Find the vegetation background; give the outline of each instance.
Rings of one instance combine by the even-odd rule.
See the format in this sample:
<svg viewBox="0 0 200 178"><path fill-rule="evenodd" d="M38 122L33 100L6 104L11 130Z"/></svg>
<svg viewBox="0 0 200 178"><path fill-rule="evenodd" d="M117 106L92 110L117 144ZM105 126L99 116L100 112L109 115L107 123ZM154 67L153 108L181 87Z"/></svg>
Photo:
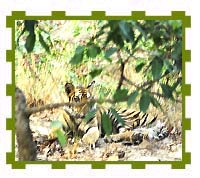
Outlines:
<svg viewBox="0 0 200 178"><path fill-rule="evenodd" d="M163 21L151 20L147 21L143 20L134 21L130 20L97 20L80 20L50 20L42 21L29 20L25 21L16 21L16 31L15 36L16 42L15 59L15 76L16 86L22 89L27 99L28 107L40 106L51 103L67 102L68 100L64 91L64 85L66 81L71 82L76 86L81 85L87 86L93 80L95 80L95 86L93 90L93 94L98 103L105 106L133 108L155 115L163 122L167 123L168 127L174 128L177 133L181 134L182 128L181 124L182 114L182 96L181 92L182 80L182 22L177 20L161 20ZM41 118L46 117L46 114L40 114L32 117L37 128L41 125ZM49 118L50 121L58 119L53 116Z"/></svg>
<svg viewBox="0 0 200 178"><path fill-rule="evenodd" d="M164 113L163 116L169 120L174 119L181 120L181 102L182 98L181 94L182 74L182 25L181 21L175 20L167 20L159 21L153 20L123 21L115 20L111 21L101 20L96 21L92 20L85 21L81 20L55 21L57 20L41 21L28 20L26 21L16 21L16 56L15 65L16 85L20 87L25 93L28 103L30 107L51 103L67 101L64 91L64 85L66 81L70 81L75 85L86 85L95 79L94 95L100 102L106 105L113 105L137 108L145 112L147 111ZM106 101L113 100L110 102Z"/></svg>

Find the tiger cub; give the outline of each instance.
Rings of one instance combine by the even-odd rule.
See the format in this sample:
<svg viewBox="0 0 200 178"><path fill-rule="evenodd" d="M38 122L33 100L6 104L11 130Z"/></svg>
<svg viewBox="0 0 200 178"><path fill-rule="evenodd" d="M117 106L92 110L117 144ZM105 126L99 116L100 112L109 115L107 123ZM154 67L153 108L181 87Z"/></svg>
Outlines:
<svg viewBox="0 0 200 178"><path fill-rule="evenodd" d="M142 112L129 109L120 109L106 108L102 106L97 105L92 94L92 89L95 82L93 80L89 85L85 87L81 86L76 87L71 83L66 82L65 87L65 91L69 99L69 103L73 103L71 107L65 106L63 111L62 111L60 119L63 124L63 128L67 133L71 133L73 135L77 135L82 138L82 141L94 147L95 144L98 139L106 135L106 131L103 124L103 120L105 115L111 124L111 136L113 135L116 139L116 134L123 133L127 132L131 138L134 143L138 144L142 142L143 133L137 133L135 136L133 131L136 127L143 126L153 123L158 117L151 117L146 113L142 113Z"/></svg>

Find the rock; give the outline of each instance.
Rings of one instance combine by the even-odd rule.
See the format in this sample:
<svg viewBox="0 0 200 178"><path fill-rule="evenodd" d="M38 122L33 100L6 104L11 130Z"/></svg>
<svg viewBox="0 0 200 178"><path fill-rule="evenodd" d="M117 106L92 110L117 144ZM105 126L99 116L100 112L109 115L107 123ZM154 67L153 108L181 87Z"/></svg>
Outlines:
<svg viewBox="0 0 200 178"><path fill-rule="evenodd" d="M123 151L119 151L118 154L118 158L120 159L124 158L125 154L125 152Z"/></svg>

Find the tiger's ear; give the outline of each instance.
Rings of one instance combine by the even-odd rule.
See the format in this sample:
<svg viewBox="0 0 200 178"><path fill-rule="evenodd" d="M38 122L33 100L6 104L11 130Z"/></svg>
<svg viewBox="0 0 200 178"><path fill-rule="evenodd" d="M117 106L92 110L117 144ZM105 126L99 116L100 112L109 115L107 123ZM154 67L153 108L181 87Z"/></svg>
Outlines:
<svg viewBox="0 0 200 178"><path fill-rule="evenodd" d="M68 96L75 92L75 88L73 84L72 83L68 83L68 81L65 85L65 91Z"/></svg>
<svg viewBox="0 0 200 178"><path fill-rule="evenodd" d="M87 87L87 89L92 87L92 89L95 83L94 79Z"/></svg>

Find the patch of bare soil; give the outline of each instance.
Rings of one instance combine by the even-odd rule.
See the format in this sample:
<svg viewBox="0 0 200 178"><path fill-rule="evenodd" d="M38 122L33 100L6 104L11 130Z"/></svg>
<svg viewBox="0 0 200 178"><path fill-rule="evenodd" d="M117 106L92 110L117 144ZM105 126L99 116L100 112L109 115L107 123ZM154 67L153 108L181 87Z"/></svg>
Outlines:
<svg viewBox="0 0 200 178"><path fill-rule="evenodd" d="M163 139L159 141L150 141L144 140L141 144L137 145L133 145L128 142L114 142L110 143L106 142L103 138L100 138L96 144L96 147L92 149L88 146L83 144L80 139L68 139L68 143L63 149L55 138L54 140L48 140L48 134L50 130L50 125L51 121L55 119L56 116L48 111L47 112L39 113L30 117L30 123L33 134L33 138L37 145L37 160L60 161L120 161L176 161L182 159L182 145L181 134L174 133Z"/></svg>

